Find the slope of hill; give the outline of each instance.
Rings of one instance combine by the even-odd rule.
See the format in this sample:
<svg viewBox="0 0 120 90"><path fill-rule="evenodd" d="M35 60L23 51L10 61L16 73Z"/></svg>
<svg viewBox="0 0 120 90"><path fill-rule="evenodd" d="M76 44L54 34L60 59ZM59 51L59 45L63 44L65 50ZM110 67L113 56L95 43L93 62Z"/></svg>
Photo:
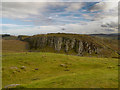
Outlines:
<svg viewBox="0 0 120 90"><path fill-rule="evenodd" d="M3 38L2 43L2 52L22 52L29 51L27 50L28 48L28 43L26 42L21 41L17 40L4 40Z"/></svg>
<svg viewBox="0 0 120 90"><path fill-rule="evenodd" d="M118 56L116 52L120 51L117 49L118 45L116 40L106 39L87 35L65 34L48 34L46 35L22 36L18 36L16 41L11 38L7 39L3 39L3 46L2 51L3 49L2 62L2 86L5 87L14 87L11 85L19 85L14 88L117 88L118 86L118 59L116 58L110 58L112 57L116 57ZM98 57L110 57L108 58L96 58ZM86 57L87 56L98 56L96 57ZM97 52L94 52L96 48ZM49 52L55 52L53 53L47 53ZM65 55L67 54L72 54L70 55ZM59 53L63 53L64 54L59 54ZM75 55L79 55L79 56L75 56ZM85 56L83 57L79 57L81 56ZM90 49L95 49L93 50Z"/></svg>
<svg viewBox="0 0 120 90"><path fill-rule="evenodd" d="M26 53L3 53L3 68L2 66L3 73L2 77L3 81L2 80L3 86L3 87L10 86L12 84L18 84L17 88L117 88L118 86L118 59L110 58L100 58L90 57L92 58L87 57L83 57L60 54L39 52L28 52Z"/></svg>

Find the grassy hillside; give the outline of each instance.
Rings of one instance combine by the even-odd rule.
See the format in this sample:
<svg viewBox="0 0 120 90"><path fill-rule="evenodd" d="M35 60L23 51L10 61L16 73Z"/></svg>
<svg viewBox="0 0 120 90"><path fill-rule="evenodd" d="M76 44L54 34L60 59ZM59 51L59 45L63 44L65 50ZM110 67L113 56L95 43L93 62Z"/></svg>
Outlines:
<svg viewBox="0 0 120 90"><path fill-rule="evenodd" d="M34 40L30 42L33 44L34 44L34 46L36 45L36 41L38 41L37 37L43 36L48 37L48 36L57 37L66 37L71 39L75 38L76 39L82 40L84 42L88 42L89 44L92 43L95 45L96 45L96 47L100 48L99 51L99 53L98 54L92 53L93 54L88 54L86 50L86 52L83 52L83 56L89 56L104 57L116 57L117 59L118 55L117 53L120 52L120 50L118 48L118 40L108 39L101 37L92 36L88 35L72 34L58 33L54 34L56 33L52 33L50 34L41 34L32 36L28 36L22 35L18 36L18 38L15 36L3 37L4 41L3 39L3 52L21 52L30 50L31 51L40 52L38 51L42 52L46 52L59 53L56 51L54 50L54 46L52 47L49 45L44 47L46 48L41 48L33 49L35 48L30 49L28 46L28 43L25 41L14 40L11 38L9 37L14 37L18 39L23 40L26 38L34 37L36 37L32 39ZM77 51L75 50L75 46L72 50L71 48L68 52L65 52L64 47L66 46L61 46L64 48L61 48L61 50L59 52L60 53L72 55L77 55ZM9 40L4 39L6 38L9 38ZM29 46L31 46L30 44Z"/></svg>
<svg viewBox="0 0 120 90"><path fill-rule="evenodd" d="M65 53L63 49L58 53L62 53L60 54L56 53L52 48L48 47L40 50L43 52L28 52L29 50L28 43L24 41L16 40L10 39L12 38L2 40L2 53L3 51L2 60L2 86L4 87L8 85L15 84L21 84L15 88L117 88L118 86L118 60L117 58L109 58L112 57L116 57L118 56L116 52L118 52L118 44L117 40L108 39L96 37L92 37L87 35L65 34L49 34L47 35L43 35L44 36L52 36L63 37L76 38L90 42L92 42L99 46L103 46L103 52L99 55L106 55L106 57L110 57L108 58L102 58L92 57L92 55L85 55L88 57L73 56L74 52L72 51L68 53ZM29 37L25 36L19 36L19 39L23 39L31 37L30 35ZM31 36L33 37L37 37L42 36L42 35L35 35L35 36ZM71 54L73 55L64 55L66 54ZM35 50L30 50L33 51ZM50 53L53 52L55 53ZM103 56L98 56L101 57Z"/></svg>
<svg viewBox="0 0 120 90"><path fill-rule="evenodd" d="M105 46L109 48L114 51L120 51L118 47L118 44L119 40L108 38L95 36L96 40L103 44Z"/></svg>
<svg viewBox="0 0 120 90"><path fill-rule="evenodd" d="M19 84L21 85L16 87L19 88L117 88L118 86L118 59L108 58L100 58L90 57L92 58L86 57L72 56L68 55L51 53L35 52L30 52L24 53L26 52L22 53L3 53L3 69L2 67L3 73L3 87L10 84Z"/></svg>
<svg viewBox="0 0 120 90"><path fill-rule="evenodd" d="M27 51L28 46L27 42L25 42L17 40L4 40L3 38L2 43L2 52L22 52Z"/></svg>

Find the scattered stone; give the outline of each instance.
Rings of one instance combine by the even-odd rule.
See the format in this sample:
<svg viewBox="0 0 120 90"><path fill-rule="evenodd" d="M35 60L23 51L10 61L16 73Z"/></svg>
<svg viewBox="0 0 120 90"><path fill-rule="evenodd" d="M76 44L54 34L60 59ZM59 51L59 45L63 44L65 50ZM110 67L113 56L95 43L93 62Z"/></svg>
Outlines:
<svg viewBox="0 0 120 90"><path fill-rule="evenodd" d="M40 70L37 68L35 68L35 70Z"/></svg>
<svg viewBox="0 0 120 90"><path fill-rule="evenodd" d="M60 64L60 66L65 67L67 65L63 64Z"/></svg>
<svg viewBox="0 0 120 90"><path fill-rule="evenodd" d="M20 70L17 70L17 72L20 72Z"/></svg>
<svg viewBox="0 0 120 90"><path fill-rule="evenodd" d="M111 66L108 66L109 67L106 67L110 69L115 67Z"/></svg>
<svg viewBox="0 0 120 90"><path fill-rule="evenodd" d="M13 71L13 74L17 73L15 72L17 71Z"/></svg>
<svg viewBox="0 0 120 90"><path fill-rule="evenodd" d="M9 67L12 69L18 69L18 67Z"/></svg>
<svg viewBox="0 0 120 90"><path fill-rule="evenodd" d="M39 80L39 78L34 78L31 80Z"/></svg>
<svg viewBox="0 0 120 90"><path fill-rule="evenodd" d="M24 69L27 68L25 67L27 66L23 66L19 68Z"/></svg>
<svg viewBox="0 0 120 90"><path fill-rule="evenodd" d="M10 88L15 87L21 84L11 84L4 87L5 88Z"/></svg>
<svg viewBox="0 0 120 90"><path fill-rule="evenodd" d="M120 64L117 65L120 66Z"/></svg>

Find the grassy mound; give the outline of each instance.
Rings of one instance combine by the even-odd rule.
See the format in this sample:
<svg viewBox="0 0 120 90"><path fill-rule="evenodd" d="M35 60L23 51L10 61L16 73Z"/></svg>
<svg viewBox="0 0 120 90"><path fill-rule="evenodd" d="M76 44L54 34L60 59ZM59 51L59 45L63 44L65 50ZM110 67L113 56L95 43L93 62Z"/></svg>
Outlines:
<svg viewBox="0 0 120 90"><path fill-rule="evenodd" d="M25 52L23 53L3 53L3 69L2 67L3 73L3 87L7 86L5 85L16 84L21 84L15 88L117 88L118 86L118 59L112 58L102 58L90 57L92 58L86 57L72 56L68 55L51 53L35 52Z"/></svg>

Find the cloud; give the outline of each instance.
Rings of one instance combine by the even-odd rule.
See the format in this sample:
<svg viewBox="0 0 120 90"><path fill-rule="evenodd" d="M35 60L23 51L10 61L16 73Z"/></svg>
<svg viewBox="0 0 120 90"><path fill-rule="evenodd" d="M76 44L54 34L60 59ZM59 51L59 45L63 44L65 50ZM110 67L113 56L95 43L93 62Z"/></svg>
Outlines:
<svg viewBox="0 0 120 90"><path fill-rule="evenodd" d="M36 25L43 25L47 24L48 25L55 24L58 19L61 20L58 18L62 18L57 16L63 14L61 13L65 14L63 13L67 14L67 12L72 11L73 11L73 12L78 10L84 6L84 3L66 3L62 2L60 3L54 2L52 3L48 2L50 3L44 2L38 2L40 3L34 2L12 2L14 3L10 2L3 2L2 5L2 12L3 10L2 15L3 13L2 17L5 18L14 19L18 19L25 22L32 22ZM65 19L66 18L62 19L65 20Z"/></svg>
<svg viewBox="0 0 120 90"><path fill-rule="evenodd" d="M108 11L116 11L116 10L118 7L118 2L99 2L97 3L89 9L91 12L97 11L101 10L100 11L110 12Z"/></svg>
<svg viewBox="0 0 120 90"><path fill-rule="evenodd" d="M94 14L94 20L98 20L106 18L113 18L115 17L115 19L118 15L118 2L99 2L89 8L89 11L91 11L91 13L95 13ZM98 12L96 13L93 12ZM111 20L112 19L110 19L110 20Z"/></svg>
<svg viewBox="0 0 120 90"><path fill-rule="evenodd" d="M91 7L90 7L89 11L90 9L91 13L93 13L93 16L95 18L90 18L94 20L92 21L98 21L102 23L101 26L103 28L104 32L109 32L107 33L112 32L110 33L116 32L117 34L118 28L118 4L117 0L115 1L117 2L101 2L97 3ZM97 12L98 13L95 13L93 12Z"/></svg>
<svg viewBox="0 0 120 90"><path fill-rule="evenodd" d="M0 27L16 27L27 26L31 26L29 25L23 25L11 24L0 24Z"/></svg>
<svg viewBox="0 0 120 90"><path fill-rule="evenodd" d="M23 19L26 18L30 17L32 15L40 15L38 16L43 15L41 13L46 10L45 9L46 4L44 3L37 3L31 2L33 3L27 2L29 3L25 2L27 3L23 2L18 2L20 3L16 2L12 3L13 2L3 2L2 5L2 13L3 17L16 19L17 18Z"/></svg>
<svg viewBox="0 0 120 90"><path fill-rule="evenodd" d="M13 19L17 21L18 19L22 21L23 22L27 22L28 24L28 26L23 25L11 24L1 24L5 27L7 27L7 30L6 28L2 31L5 33L9 33L18 35L19 34L25 34L29 35L45 33L59 33L57 32L74 33L85 34L94 33L116 33L117 31L117 25L118 21L117 14L117 3L112 2L107 3L103 2L96 3L95 5L91 6L90 6L89 10L85 9L84 10L86 3L56 3L38 2L40 3L34 2L36 3L21 2L17 3L17 2L12 3L8 2L5 2L4 1L2 11L3 9L3 18ZM29 22L30 24L31 22L35 24L33 26L29 26ZM65 28L64 29L64 30L61 29Z"/></svg>
<svg viewBox="0 0 120 90"><path fill-rule="evenodd" d="M54 26L35 26L31 27L26 27L18 28L14 29L16 28L12 29L12 28L7 29L3 29L3 33L8 33L14 35L29 35L40 34L53 33L58 33L60 29L58 28L60 27Z"/></svg>
<svg viewBox="0 0 120 90"><path fill-rule="evenodd" d="M73 12L78 10L82 8L85 4L83 3L70 3L66 9L65 10L69 12L70 11L72 11Z"/></svg>
<svg viewBox="0 0 120 90"><path fill-rule="evenodd" d="M105 27L101 26L103 25L103 23L98 21L86 22L82 21L84 22L72 24L58 25L42 26L34 26L28 27L24 26L17 28L14 27L14 30L13 28L3 29L3 33L8 33L14 35L24 35L22 34L27 35L41 34L54 33L59 33L57 32L65 33L69 33L84 34L92 34L103 33L107 33L105 34L110 33L117 33L118 31L118 29L114 27L116 26L114 25L111 27ZM108 24L109 26L110 26L110 24ZM113 23L112 21L111 25L112 23Z"/></svg>
<svg viewBox="0 0 120 90"><path fill-rule="evenodd" d="M110 23L107 23L101 26L104 27L109 27L114 28L118 27L118 23L112 22L108 22Z"/></svg>

